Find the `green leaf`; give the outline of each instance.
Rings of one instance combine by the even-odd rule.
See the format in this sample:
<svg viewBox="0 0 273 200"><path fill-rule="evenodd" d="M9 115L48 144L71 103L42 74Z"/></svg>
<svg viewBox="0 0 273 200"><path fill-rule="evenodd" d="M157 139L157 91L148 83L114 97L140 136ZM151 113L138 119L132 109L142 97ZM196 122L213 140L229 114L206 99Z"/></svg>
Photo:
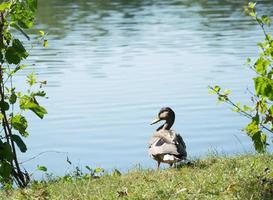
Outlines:
<svg viewBox="0 0 273 200"><path fill-rule="evenodd" d="M48 40L45 39L43 43L43 47L45 47L45 49L48 45Z"/></svg>
<svg viewBox="0 0 273 200"><path fill-rule="evenodd" d="M246 63L246 64L250 64L251 63L251 59L249 58L247 58Z"/></svg>
<svg viewBox="0 0 273 200"><path fill-rule="evenodd" d="M266 142L266 136L265 134L260 132L259 130L257 133L256 133L252 136L252 140L254 144L255 150L259 153L264 153L266 150L266 145L265 140Z"/></svg>
<svg viewBox="0 0 273 200"><path fill-rule="evenodd" d="M256 77L255 79L254 77L254 82L256 93L256 95L264 97L266 97L270 100L273 101L273 80L263 77Z"/></svg>
<svg viewBox="0 0 273 200"><path fill-rule="evenodd" d="M10 136L11 140L15 142L19 148L21 152L26 152L27 150L27 148L25 144L21 138L20 136L14 134Z"/></svg>
<svg viewBox="0 0 273 200"><path fill-rule="evenodd" d="M17 96L14 91L13 91L10 96L9 99L10 104L15 104L17 99Z"/></svg>
<svg viewBox="0 0 273 200"><path fill-rule="evenodd" d="M11 64L16 64L16 65L20 63L20 59L21 60L16 51L14 48L15 47L9 47L6 49L5 56L5 57L8 63Z"/></svg>
<svg viewBox="0 0 273 200"><path fill-rule="evenodd" d="M6 160L10 162L13 160L13 154L11 148L11 147L6 141L5 143L1 143L0 146L0 160Z"/></svg>
<svg viewBox="0 0 273 200"><path fill-rule="evenodd" d="M26 3L27 1L28 5L31 10L31 11L35 12L37 9L37 0L27 0Z"/></svg>
<svg viewBox="0 0 273 200"><path fill-rule="evenodd" d="M224 91L224 95L229 95L231 92L231 90L227 89L225 90Z"/></svg>
<svg viewBox="0 0 273 200"><path fill-rule="evenodd" d="M1 162L0 165L0 177L2 177L4 179L9 179L11 175L12 171L12 167L10 163L6 162Z"/></svg>
<svg viewBox="0 0 273 200"><path fill-rule="evenodd" d="M4 57L1 51L0 52L0 61L1 63L4 62Z"/></svg>
<svg viewBox="0 0 273 200"><path fill-rule="evenodd" d="M43 91L39 91L37 92L33 92L31 93L31 97L40 96L41 97L45 97L46 93Z"/></svg>
<svg viewBox="0 0 273 200"><path fill-rule="evenodd" d="M244 129L249 136L252 137L254 136L252 135L255 135L258 131L259 133L259 128L258 124L254 119L252 122L247 125Z"/></svg>
<svg viewBox="0 0 273 200"><path fill-rule="evenodd" d="M13 48L15 49L17 53L20 58L21 59L25 58L29 55L28 54L20 40L16 39L14 39L12 43Z"/></svg>
<svg viewBox="0 0 273 200"><path fill-rule="evenodd" d="M34 19L34 14L33 9L35 5L25 4L25 0L24 2L19 2L11 6L11 10L10 14L12 22L15 23L16 23L21 27L26 29L32 27Z"/></svg>
<svg viewBox="0 0 273 200"><path fill-rule="evenodd" d="M44 37L45 34L44 31L40 30L39 33L41 37Z"/></svg>
<svg viewBox="0 0 273 200"><path fill-rule="evenodd" d="M0 12L4 12L3 11L10 8L11 4L11 2L4 2L0 4Z"/></svg>
<svg viewBox="0 0 273 200"><path fill-rule="evenodd" d="M269 107L271 108L268 109L270 115L273 117L273 105Z"/></svg>
<svg viewBox="0 0 273 200"><path fill-rule="evenodd" d="M89 166L85 166L85 168L91 172L92 174L94 170L90 167Z"/></svg>
<svg viewBox="0 0 273 200"><path fill-rule="evenodd" d="M116 169L114 169L113 174L113 176L121 176L122 175L120 171Z"/></svg>
<svg viewBox="0 0 273 200"><path fill-rule="evenodd" d="M45 172L47 171L47 168L44 166L39 166L38 164L37 169L38 170Z"/></svg>
<svg viewBox="0 0 273 200"><path fill-rule="evenodd" d="M5 53L5 57L8 63L11 64L19 64L21 60L25 59L28 55L28 54L24 47L20 41L21 40L15 39L14 39L12 43L12 46L7 48L6 52Z"/></svg>
<svg viewBox="0 0 273 200"><path fill-rule="evenodd" d="M261 18L261 19L263 22L265 24L269 26L270 26L271 21L269 17L265 15L264 14Z"/></svg>
<svg viewBox="0 0 273 200"><path fill-rule="evenodd" d="M254 17L256 16L256 13L254 12L249 12L249 16Z"/></svg>
<svg viewBox="0 0 273 200"><path fill-rule="evenodd" d="M96 169L95 167L94 173L100 173L104 171L102 168L97 167Z"/></svg>
<svg viewBox="0 0 273 200"><path fill-rule="evenodd" d="M5 111L9 110L9 104L8 103L4 101L0 101L0 108Z"/></svg>
<svg viewBox="0 0 273 200"><path fill-rule="evenodd" d="M29 40L30 40L30 38L27 34L17 23L13 22L11 22L10 25L14 28L20 32Z"/></svg>
<svg viewBox="0 0 273 200"><path fill-rule="evenodd" d="M268 60L266 60L262 57L261 57L256 61L254 66L257 72L258 73L262 75L263 76L266 74L268 66L270 65L270 61Z"/></svg>
<svg viewBox="0 0 273 200"><path fill-rule="evenodd" d="M35 84L36 82L36 77L35 73L30 73L27 77L27 83L31 86Z"/></svg>
<svg viewBox="0 0 273 200"><path fill-rule="evenodd" d="M26 96L21 97L20 102L20 108L24 110L28 109L34 112L38 117L42 119L47 112L45 108L44 108L38 104L35 98L29 98L31 97L24 95Z"/></svg>
<svg viewBox="0 0 273 200"><path fill-rule="evenodd" d="M244 105L242 109L244 109L242 110L246 112L250 110L252 109L249 107L250 106Z"/></svg>
<svg viewBox="0 0 273 200"><path fill-rule="evenodd" d="M256 5L256 3L250 2L249 2L248 6L250 9L254 9Z"/></svg>
<svg viewBox="0 0 273 200"><path fill-rule="evenodd" d="M11 119L11 124L14 129L18 130L21 135L25 137L29 136L28 135L28 132L26 130L28 126L28 123L25 117L19 114L14 116Z"/></svg>
<svg viewBox="0 0 273 200"><path fill-rule="evenodd" d="M216 85L215 87L214 85L214 91L215 89L216 93L220 92L221 88L220 87Z"/></svg>

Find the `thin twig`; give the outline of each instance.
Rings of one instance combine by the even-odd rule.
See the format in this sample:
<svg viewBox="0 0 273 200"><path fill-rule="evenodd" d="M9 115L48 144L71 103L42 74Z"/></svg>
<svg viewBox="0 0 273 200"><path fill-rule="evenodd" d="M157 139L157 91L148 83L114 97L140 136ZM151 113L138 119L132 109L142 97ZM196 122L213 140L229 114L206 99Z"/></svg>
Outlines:
<svg viewBox="0 0 273 200"><path fill-rule="evenodd" d="M41 152L34 156L26 160L19 163L20 164L22 164L30 161L35 159L40 156L46 153L53 153L64 154L68 155L68 152L57 151L51 150L49 151L47 151Z"/></svg>

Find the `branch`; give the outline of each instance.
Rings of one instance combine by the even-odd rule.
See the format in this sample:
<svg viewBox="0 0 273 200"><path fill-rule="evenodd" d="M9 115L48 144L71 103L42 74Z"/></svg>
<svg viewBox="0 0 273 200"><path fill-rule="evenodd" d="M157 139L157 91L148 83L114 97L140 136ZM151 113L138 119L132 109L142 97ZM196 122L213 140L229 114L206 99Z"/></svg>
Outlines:
<svg viewBox="0 0 273 200"><path fill-rule="evenodd" d="M214 87L209 86L209 88L213 91L220 97L224 99L224 103L225 102L236 108L238 110L238 114L239 113L250 119L254 118L253 117L252 115L247 112L243 110L237 105L228 98L227 95L222 94L218 91L213 88ZM264 129L272 133L273 133L273 130L271 130L267 127L261 123L258 124Z"/></svg>

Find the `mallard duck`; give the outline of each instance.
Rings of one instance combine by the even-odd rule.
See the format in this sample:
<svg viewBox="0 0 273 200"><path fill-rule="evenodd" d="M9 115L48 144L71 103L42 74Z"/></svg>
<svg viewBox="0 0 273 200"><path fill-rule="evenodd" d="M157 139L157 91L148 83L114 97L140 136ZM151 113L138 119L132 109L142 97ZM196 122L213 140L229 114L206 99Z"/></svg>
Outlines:
<svg viewBox="0 0 273 200"><path fill-rule="evenodd" d="M157 118L150 124L152 125L162 120L165 120L165 123L159 127L156 131L152 136L149 143L149 154L153 159L157 161L157 168L158 170L160 166L160 162L167 163L171 166L175 163L182 160L186 159L187 155L186 148L186 146L180 134L176 133L174 130L170 130L170 129L174 123L175 119L175 114L174 112L171 108L167 107L163 107L159 112Z"/></svg>

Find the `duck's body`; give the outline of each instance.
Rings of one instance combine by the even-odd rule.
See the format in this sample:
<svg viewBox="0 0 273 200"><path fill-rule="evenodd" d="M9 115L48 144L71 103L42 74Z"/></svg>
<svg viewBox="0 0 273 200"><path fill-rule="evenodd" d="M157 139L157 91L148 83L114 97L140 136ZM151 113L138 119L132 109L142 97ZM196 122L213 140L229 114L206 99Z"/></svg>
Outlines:
<svg viewBox="0 0 273 200"><path fill-rule="evenodd" d="M158 169L159 167L161 162L170 164L171 165L181 160L186 159L187 155L186 148L186 146L181 136L181 135L170 129L174 122L175 115L173 111L169 108L162 108L159 113L157 118L152 124L156 123L161 120L166 120L166 123L159 127L155 133L152 136L149 143L149 152L150 156L158 162Z"/></svg>

